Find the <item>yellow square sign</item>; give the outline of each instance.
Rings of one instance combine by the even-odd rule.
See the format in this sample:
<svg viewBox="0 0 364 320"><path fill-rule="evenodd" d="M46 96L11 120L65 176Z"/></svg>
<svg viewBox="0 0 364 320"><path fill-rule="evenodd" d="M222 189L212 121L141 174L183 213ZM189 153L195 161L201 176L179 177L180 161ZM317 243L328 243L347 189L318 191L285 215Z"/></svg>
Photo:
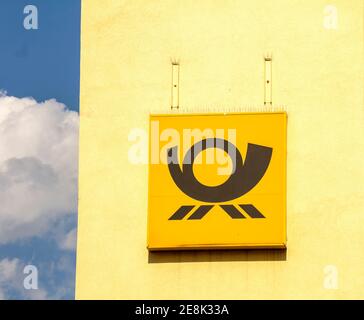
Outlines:
<svg viewBox="0 0 364 320"><path fill-rule="evenodd" d="M271 113L196 114L162 115L150 115L149 183L148 212L148 250L243 248L284 248L286 244L286 133L287 115L283 112Z"/></svg>

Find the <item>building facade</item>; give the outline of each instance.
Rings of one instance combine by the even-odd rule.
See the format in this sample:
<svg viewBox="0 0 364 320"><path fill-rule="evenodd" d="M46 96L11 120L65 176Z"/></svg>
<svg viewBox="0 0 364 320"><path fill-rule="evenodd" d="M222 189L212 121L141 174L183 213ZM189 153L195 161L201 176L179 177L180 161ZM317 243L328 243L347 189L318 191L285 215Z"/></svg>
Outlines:
<svg viewBox="0 0 364 320"><path fill-rule="evenodd" d="M330 2L319 0L198 1L192 0L177 1L115 0L100 1L82 0L82 13L79 210L76 287L76 299L289 299L364 298L364 171L363 167L364 151L364 3L360 0L335 0ZM272 108L279 107L288 113L287 147L287 249L184 251L151 252L147 251L148 165L131 163L129 151L134 142L132 132L148 132L150 112L168 113L171 105L171 61L179 61L179 112L236 112L271 108L263 105L265 88L264 61L268 51L272 56Z"/></svg>

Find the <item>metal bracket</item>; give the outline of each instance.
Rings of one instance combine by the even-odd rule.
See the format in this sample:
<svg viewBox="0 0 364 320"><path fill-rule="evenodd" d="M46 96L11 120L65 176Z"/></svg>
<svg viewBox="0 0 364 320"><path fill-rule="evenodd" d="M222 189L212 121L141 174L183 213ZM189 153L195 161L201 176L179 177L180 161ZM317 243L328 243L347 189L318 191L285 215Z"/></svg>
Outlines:
<svg viewBox="0 0 364 320"><path fill-rule="evenodd" d="M180 65L178 61L172 61L172 79L171 98L171 109L179 109L179 73Z"/></svg>
<svg viewBox="0 0 364 320"><path fill-rule="evenodd" d="M264 70L265 76L265 80L264 99L264 105L272 105L272 54L270 53L266 53L264 57L265 63Z"/></svg>

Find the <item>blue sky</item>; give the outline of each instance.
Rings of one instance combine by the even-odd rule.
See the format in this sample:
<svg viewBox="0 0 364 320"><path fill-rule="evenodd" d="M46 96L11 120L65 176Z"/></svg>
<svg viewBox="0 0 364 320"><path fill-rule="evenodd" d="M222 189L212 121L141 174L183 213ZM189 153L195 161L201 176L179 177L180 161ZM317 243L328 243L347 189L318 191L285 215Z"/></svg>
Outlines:
<svg viewBox="0 0 364 320"><path fill-rule="evenodd" d="M0 201L10 204L0 210L0 298L9 299L29 299L43 297L50 299L74 299L75 257L74 236L77 225L77 160L79 92L80 20L80 0L1 0L0 5L0 38L2 43L0 53L0 87L6 94L0 95L0 130L7 129L0 139L0 149L4 155L0 159ZM24 278L23 267L28 264L36 266L38 270L39 292L24 291L21 284ZM38 30L26 30L23 25L24 18L28 15L23 13L24 7L30 4L38 8Z"/></svg>
<svg viewBox="0 0 364 320"><path fill-rule="evenodd" d="M5 88L9 94L19 97L32 96L39 101L54 98L66 104L69 109L78 110L79 78L80 22L80 0L1 0L0 5L0 38L2 42L0 53L0 88ZM39 24L37 30L26 30L23 26L24 15L23 10L27 4L34 4L38 9Z"/></svg>

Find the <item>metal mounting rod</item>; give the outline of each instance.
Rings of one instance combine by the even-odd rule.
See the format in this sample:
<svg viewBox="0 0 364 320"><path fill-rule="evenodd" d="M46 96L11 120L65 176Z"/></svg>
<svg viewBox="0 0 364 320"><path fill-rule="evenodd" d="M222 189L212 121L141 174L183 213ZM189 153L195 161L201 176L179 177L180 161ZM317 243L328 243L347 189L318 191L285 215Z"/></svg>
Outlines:
<svg viewBox="0 0 364 320"><path fill-rule="evenodd" d="M270 53L266 53L264 57L265 63L264 71L265 73L265 80L264 99L264 105L272 105L272 54Z"/></svg>
<svg viewBox="0 0 364 320"><path fill-rule="evenodd" d="M171 109L179 109L179 69L180 67L179 62L175 61L172 61L172 79L171 98Z"/></svg>

